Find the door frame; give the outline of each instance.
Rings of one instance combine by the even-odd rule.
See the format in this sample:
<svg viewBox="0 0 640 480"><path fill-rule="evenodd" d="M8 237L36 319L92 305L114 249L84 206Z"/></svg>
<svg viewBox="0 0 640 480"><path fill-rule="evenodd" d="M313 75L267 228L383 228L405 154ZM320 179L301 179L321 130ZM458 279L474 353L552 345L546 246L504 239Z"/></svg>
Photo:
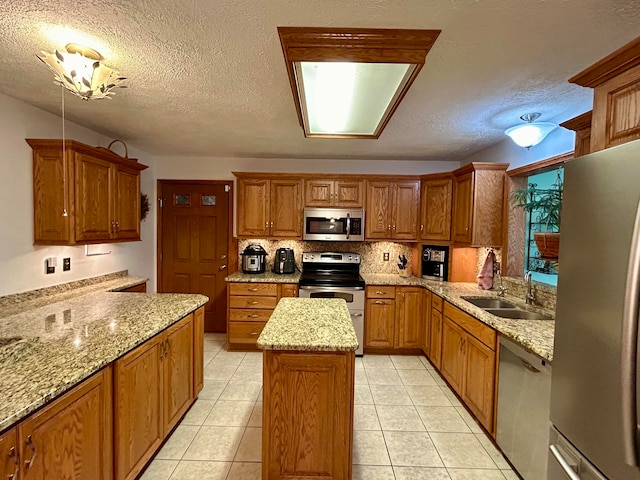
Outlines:
<svg viewBox="0 0 640 480"><path fill-rule="evenodd" d="M234 239L233 235L234 219L233 215L234 207L234 180L179 180L157 179L157 230L156 234L157 238L157 251L156 266L157 272L156 276L157 280L157 291L162 291L162 259L161 257L163 245L162 229L163 225L162 216L162 210L159 203L164 200L163 191L163 185L177 185L181 184L190 185L229 185L229 189L228 216L229 220L228 224L227 271L228 275L237 271L238 260L237 249L237 243ZM235 249L236 253L232 255Z"/></svg>

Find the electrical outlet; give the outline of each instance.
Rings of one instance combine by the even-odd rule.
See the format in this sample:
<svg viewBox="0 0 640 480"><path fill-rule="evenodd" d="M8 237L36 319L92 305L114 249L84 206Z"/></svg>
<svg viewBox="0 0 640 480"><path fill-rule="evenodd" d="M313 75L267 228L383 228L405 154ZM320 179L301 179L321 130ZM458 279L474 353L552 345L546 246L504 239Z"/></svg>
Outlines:
<svg viewBox="0 0 640 480"><path fill-rule="evenodd" d="M390 257L388 256L390 255L389 252L384 252L383 255L383 261L389 261Z"/></svg>
<svg viewBox="0 0 640 480"><path fill-rule="evenodd" d="M63 271L70 271L71 269L71 259L69 258L63 258Z"/></svg>

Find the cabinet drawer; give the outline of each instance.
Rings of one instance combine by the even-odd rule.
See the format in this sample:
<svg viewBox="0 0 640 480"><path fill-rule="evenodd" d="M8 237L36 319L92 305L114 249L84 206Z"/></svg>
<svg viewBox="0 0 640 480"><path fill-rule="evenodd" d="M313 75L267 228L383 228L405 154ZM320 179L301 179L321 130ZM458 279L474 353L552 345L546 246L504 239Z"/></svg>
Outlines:
<svg viewBox="0 0 640 480"><path fill-rule="evenodd" d="M497 332L490 327L460 310L456 307L448 303L445 303L444 310L445 317L450 319L478 340L494 351L496 350L497 340Z"/></svg>
<svg viewBox="0 0 640 480"><path fill-rule="evenodd" d="M257 339L267 322L238 322L230 321L228 324L228 342L235 344L251 344L255 345Z"/></svg>
<svg viewBox="0 0 640 480"><path fill-rule="evenodd" d="M231 295L264 296L277 297L278 293L277 284L273 283L229 283L229 291Z"/></svg>
<svg viewBox="0 0 640 480"><path fill-rule="evenodd" d="M432 296L432 308L441 312L443 311L443 299L434 293Z"/></svg>
<svg viewBox="0 0 640 480"><path fill-rule="evenodd" d="M370 286L372 287L367 287L366 292L366 298L386 298L395 299L395 286Z"/></svg>
<svg viewBox="0 0 640 480"><path fill-rule="evenodd" d="M230 309L229 314L229 320L234 321L244 321L257 322L255 321L265 322L269 319L272 313L272 310L252 309Z"/></svg>
<svg viewBox="0 0 640 480"><path fill-rule="evenodd" d="M230 296L229 301L229 307L232 309L275 309L278 300L277 297L247 296Z"/></svg>

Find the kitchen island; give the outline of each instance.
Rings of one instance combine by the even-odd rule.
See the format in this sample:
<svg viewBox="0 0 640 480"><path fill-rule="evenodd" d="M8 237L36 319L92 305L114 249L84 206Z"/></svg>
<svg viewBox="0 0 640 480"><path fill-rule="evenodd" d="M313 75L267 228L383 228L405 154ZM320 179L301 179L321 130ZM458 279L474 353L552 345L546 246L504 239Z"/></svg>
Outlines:
<svg viewBox="0 0 640 480"><path fill-rule="evenodd" d="M316 477L325 479L351 480L352 457L355 353L358 343L346 302L340 299L283 298L279 302L257 341L258 348L263 349L263 437L262 458L263 480Z"/></svg>
<svg viewBox="0 0 640 480"><path fill-rule="evenodd" d="M0 388L0 444L4 468L15 462L20 477L37 478L84 478L107 479L116 478L134 478L155 452L169 432L196 398L201 369L203 314L202 306L208 299L204 295L124 293L112 292L143 283L147 280L122 276L68 288L63 286L0 298Z"/></svg>

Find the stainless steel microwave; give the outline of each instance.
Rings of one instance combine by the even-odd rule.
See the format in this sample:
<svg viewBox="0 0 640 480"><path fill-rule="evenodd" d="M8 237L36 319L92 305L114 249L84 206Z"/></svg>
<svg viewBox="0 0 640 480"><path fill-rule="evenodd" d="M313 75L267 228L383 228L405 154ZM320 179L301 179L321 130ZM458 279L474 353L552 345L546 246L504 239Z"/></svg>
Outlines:
<svg viewBox="0 0 640 480"><path fill-rule="evenodd" d="M303 240L338 241L364 241L364 219L365 215L363 209L333 208L304 208Z"/></svg>

